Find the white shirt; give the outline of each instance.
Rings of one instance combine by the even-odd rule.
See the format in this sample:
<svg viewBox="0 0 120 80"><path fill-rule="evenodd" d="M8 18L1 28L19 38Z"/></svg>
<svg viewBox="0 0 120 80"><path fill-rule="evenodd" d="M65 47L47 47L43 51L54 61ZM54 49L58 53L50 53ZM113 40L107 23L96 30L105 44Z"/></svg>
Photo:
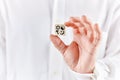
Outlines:
<svg viewBox="0 0 120 80"><path fill-rule="evenodd" d="M95 80L119 80L120 66L120 47L119 43L120 39L120 5L120 1L118 0L66 0L62 2L64 3L60 3L61 7L60 6L54 10L53 1L47 0L0 0L0 80ZM69 69L67 65L64 62L61 55L60 54L51 44L49 39L49 35L54 31L53 24L58 23L62 21L66 21L72 16L76 16L81 17L82 15L86 15L92 22L97 23L99 24L103 32L102 40L99 48L97 52L95 69L93 74L83 74L77 73ZM66 36L60 38L67 44L71 43L72 38L72 31L68 29L66 35ZM54 19L56 18L54 17L55 14L59 14L55 17L60 16L62 17ZM63 9L65 11L63 15L60 14ZM57 21L55 22L56 19L58 19L58 22ZM61 18L64 17L64 19ZM54 14L55 11L56 13Z"/></svg>

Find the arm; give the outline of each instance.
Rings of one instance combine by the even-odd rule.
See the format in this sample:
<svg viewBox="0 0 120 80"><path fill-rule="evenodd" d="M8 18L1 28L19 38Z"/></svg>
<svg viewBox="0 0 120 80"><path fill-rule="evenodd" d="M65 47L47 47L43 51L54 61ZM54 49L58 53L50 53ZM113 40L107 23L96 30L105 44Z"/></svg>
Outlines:
<svg viewBox="0 0 120 80"><path fill-rule="evenodd" d="M120 70L118 66L120 66L119 60L120 58L120 47L118 43L119 40L120 42L120 37L118 37L120 34L119 23L120 25L120 20L119 18L120 16L115 16L117 17L114 17L112 22L113 22L110 27L108 35L108 38L106 52L105 51L106 55L103 59L101 59L96 61L95 63L96 63L94 67L95 67L94 72L93 70L93 74L91 74L88 72L89 73L88 75L86 71L84 75L83 72L81 75L81 72L78 72L72 69L73 70L69 69L73 75L74 76L75 76L77 80L92 80L90 79L105 80L103 79L107 80L112 79L116 80L119 76L118 77ZM63 47L61 46L61 49L59 48L60 51L63 48L63 52L64 50L67 46ZM65 45L64 42L63 45ZM86 70L89 68L85 69ZM116 15L118 15L117 13ZM55 35L54 37L56 37ZM59 41L58 39L57 41ZM76 49L75 51L77 51Z"/></svg>
<svg viewBox="0 0 120 80"><path fill-rule="evenodd" d="M63 43L60 39L59 37L52 35L51 34L51 39L56 48L61 52L66 62L69 66L71 70L80 74L82 73L82 74L88 74L88 75L93 73L94 66L95 62L96 49L99 43L101 36L101 32L97 24L93 24L87 19L88 18L84 16L81 18L70 18L70 21L66 22L65 25L69 27L72 27L73 29L73 42L69 45L68 46ZM85 77L82 75L83 77L80 78L80 80L82 79L89 80L89 76L88 79L85 78L87 76L85 75Z"/></svg>
<svg viewBox="0 0 120 80"><path fill-rule="evenodd" d="M120 70L119 65L120 67L120 44L119 46L120 36L119 38L120 34L120 13L119 15L120 11L120 6L116 6L115 4L115 7L112 12L109 12L113 14L108 16L110 16L112 21L110 21L110 23L108 31L108 38L105 52L105 56L101 59L98 60L98 58L95 62L95 67L94 65L95 69L93 70L93 74L89 75L90 73L87 75L86 71L85 74L81 74L81 71L80 73L75 71L76 70L69 69L73 75L74 76L76 77L76 80L95 80L93 79L98 80L118 80L119 78ZM60 50L63 48L63 50L64 52L64 48L69 47L67 46L64 47L60 46L61 48L57 47L59 51ZM94 75L92 79L91 78L92 75ZM64 43L63 45L65 45ZM55 46L56 48L56 45Z"/></svg>

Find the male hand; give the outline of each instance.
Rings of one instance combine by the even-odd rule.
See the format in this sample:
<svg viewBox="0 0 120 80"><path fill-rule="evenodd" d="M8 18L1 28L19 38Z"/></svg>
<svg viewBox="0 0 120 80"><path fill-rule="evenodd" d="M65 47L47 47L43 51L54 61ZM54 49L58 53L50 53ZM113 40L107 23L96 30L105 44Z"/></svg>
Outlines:
<svg viewBox="0 0 120 80"><path fill-rule="evenodd" d="M64 24L68 27L72 27L73 29L73 40L70 45L65 45L63 41L57 36L53 35L50 36L51 40L54 45L62 54L64 58L64 59L70 68L74 71L81 73L92 73L94 69L95 65L96 51L97 48L99 44L101 37L101 31L98 25L99 24L94 24L88 20L86 16L82 16L81 18L77 17L71 17L69 21Z"/></svg>

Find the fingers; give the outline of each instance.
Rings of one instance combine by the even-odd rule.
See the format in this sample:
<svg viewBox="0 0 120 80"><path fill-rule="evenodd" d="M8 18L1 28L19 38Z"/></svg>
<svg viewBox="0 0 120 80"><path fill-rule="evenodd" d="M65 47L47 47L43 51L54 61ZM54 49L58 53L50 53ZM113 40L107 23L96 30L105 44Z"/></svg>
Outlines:
<svg viewBox="0 0 120 80"><path fill-rule="evenodd" d="M87 33L88 38L90 38L90 41L93 41L94 35L94 31L93 26L91 21L89 21L89 20L86 16L82 16L82 19L85 25L86 31L86 35Z"/></svg>
<svg viewBox="0 0 120 80"><path fill-rule="evenodd" d="M69 21L64 24L68 27L72 27L73 28L73 32L75 33L74 35L76 35L76 32L77 33L81 35L79 36L83 35L81 36L87 36L90 41L90 42L94 42L95 44L96 40L100 40L101 35L100 37L101 32L97 24L93 25L93 23L85 16L80 17L82 18L76 17L71 17Z"/></svg>
<svg viewBox="0 0 120 80"><path fill-rule="evenodd" d="M82 26L78 23L74 23L70 21L68 22L67 22L64 24L68 27L74 28L73 29L73 31L76 35L76 33L80 33L83 34L83 27L79 27Z"/></svg>
<svg viewBox="0 0 120 80"><path fill-rule="evenodd" d="M79 57L79 51L78 44L74 41L72 42L71 43L67 49L67 52L66 50L67 53L64 53L64 58L69 66L73 69L76 65L78 61Z"/></svg>
<svg viewBox="0 0 120 80"><path fill-rule="evenodd" d="M82 16L83 19L86 24L91 25L92 25L92 23L86 16Z"/></svg>
<svg viewBox="0 0 120 80"><path fill-rule="evenodd" d="M67 48L67 47L59 37L54 35L50 35L50 38L55 47L62 53L64 54L64 53Z"/></svg>
<svg viewBox="0 0 120 80"><path fill-rule="evenodd" d="M79 23L80 26L84 26L84 24L81 18L77 17L72 17L71 16L70 21L75 23Z"/></svg>
<svg viewBox="0 0 120 80"><path fill-rule="evenodd" d="M71 17L69 21L64 24L68 27L77 28L79 28L85 26L84 23L85 22L81 22L83 21L78 17Z"/></svg>
<svg viewBox="0 0 120 80"><path fill-rule="evenodd" d="M69 21L64 24L68 27L73 27L71 28L75 29L76 32L78 32L83 35L87 35L89 39L90 38L92 39L90 40L94 39L90 37L93 36L94 36L93 33L94 33L93 26L89 19L85 16L80 17L82 18L76 17L71 17ZM77 31L77 29L78 29L78 30Z"/></svg>
<svg viewBox="0 0 120 80"><path fill-rule="evenodd" d="M96 45L99 44L101 37L101 30L98 25L99 24L95 24L94 28L95 26L95 31L96 35L94 41L94 42Z"/></svg>
<svg viewBox="0 0 120 80"><path fill-rule="evenodd" d="M101 38L101 30L99 26L97 25L99 24L95 24L96 30L96 31L98 34L98 40L102 39Z"/></svg>
<svg viewBox="0 0 120 80"><path fill-rule="evenodd" d="M72 22L68 21L70 22L65 22L65 24L64 22L65 26L75 28L73 29L78 29L78 26Z"/></svg>
<svg viewBox="0 0 120 80"><path fill-rule="evenodd" d="M90 27L86 28L91 30L87 30L88 35L87 33L88 37L90 37L90 41L96 43L96 45L100 42L101 36L101 30L99 26L98 25L98 24L93 25L89 19L85 16L82 17L84 22Z"/></svg>

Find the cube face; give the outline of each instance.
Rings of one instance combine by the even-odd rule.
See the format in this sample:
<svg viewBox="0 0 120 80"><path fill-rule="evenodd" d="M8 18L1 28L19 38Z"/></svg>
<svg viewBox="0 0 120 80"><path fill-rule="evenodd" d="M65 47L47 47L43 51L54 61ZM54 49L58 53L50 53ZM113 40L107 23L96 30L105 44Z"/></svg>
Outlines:
<svg viewBox="0 0 120 80"><path fill-rule="evenodd" d="M55 27L55 34L61 36L65 35L65 25L61 24L56 24Z"/></svg>

